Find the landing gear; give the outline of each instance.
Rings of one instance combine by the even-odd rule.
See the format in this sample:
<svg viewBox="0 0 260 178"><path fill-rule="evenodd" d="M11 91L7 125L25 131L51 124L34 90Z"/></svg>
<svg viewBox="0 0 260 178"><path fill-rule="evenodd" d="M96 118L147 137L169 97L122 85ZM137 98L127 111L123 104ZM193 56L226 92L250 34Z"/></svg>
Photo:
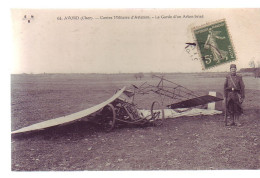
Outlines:
<svg viewBox="0 0 260 178"><path fill-rule="evenodd" d="M153 125L158 126L162 125L163 124L164 116L165 118L164 114L164 110L160 108L162 108L160 103L158 101L154 101L151 106L151 120L153 124Z"/></svg>
<svg viewBox="0 0 260 178"><path fill-rule="evenodd" d="M102 125L103 129L107 132L109 132L114 129L116 118L116 114L114 106L111 104L109 104L103 108L102 113Z"/></svg>

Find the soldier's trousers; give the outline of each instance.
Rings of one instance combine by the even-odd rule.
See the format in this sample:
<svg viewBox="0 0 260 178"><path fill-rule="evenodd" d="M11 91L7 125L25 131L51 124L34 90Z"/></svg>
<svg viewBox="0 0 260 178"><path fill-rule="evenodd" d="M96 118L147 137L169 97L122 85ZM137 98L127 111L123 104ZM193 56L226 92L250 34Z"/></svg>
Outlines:
<svg viewBox="0 0 260 178"><path fill-rule="evenodd" d="M238 116L242 114L243 112L243 110L240 103L235 102L233 99L230 99L227 104L228 113L233 115L234 114Z"/></svg>

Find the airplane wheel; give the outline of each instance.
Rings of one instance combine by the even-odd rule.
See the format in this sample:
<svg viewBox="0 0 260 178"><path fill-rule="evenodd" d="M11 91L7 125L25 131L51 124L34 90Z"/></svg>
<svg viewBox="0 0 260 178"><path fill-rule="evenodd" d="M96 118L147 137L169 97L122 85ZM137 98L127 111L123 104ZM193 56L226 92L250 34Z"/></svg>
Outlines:
<svg viewBox="0 0 260 178"><path fill-rule="evenodd" d="M109 104L105 106L102 111L102 115L103 119L102 118L103 124L102 122L103 127L106 132L110 132L114 127L115 126L116 114L114 106L111 104Z"/></svg>
<svg viewBox="0 0 260 178"><path fill-rule="evenodd" d="M160 103L157 101L155 101L152 103L151 110L152 121L155 126L159 126L163 124L164 116L165 118L164 113L164 109L160 109L162 108Z"/></svg>

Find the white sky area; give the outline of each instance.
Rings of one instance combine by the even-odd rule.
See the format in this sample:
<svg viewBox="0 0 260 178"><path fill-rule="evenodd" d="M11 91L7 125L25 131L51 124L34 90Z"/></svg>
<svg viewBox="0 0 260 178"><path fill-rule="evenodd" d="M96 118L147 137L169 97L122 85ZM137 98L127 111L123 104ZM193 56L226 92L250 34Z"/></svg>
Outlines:
<svg viewBox="0 0 260 178"><path fill-rule="evenodd" d="M186 42L195 42L192 33L192 27L199 26L222 19L226 20L236 53L237 59L234 63L237 64L238 69L248 67L251 60L260 61L260 9L160 9L156 9L144 10L140 9L108 10L80 10L76 9L70 10L39 10L33 9L29 10L13 9L12 14L13 44L13 56L11 73L116 73L120 72L124 73L147 72L202 72L202 63L198 60L193 60L185 50ZM84 16L98 18L101 16L107 17L120 16L134 16L153 16L181 15L203 15L204 18L159 19L123 20L103 20L99 19L89 20L57 20L57 17L74 16ZM228 71L230 63L204 71L209 72ZM24 15L28 16L33 15L35 19L28 23L23 19Z"/></svg>

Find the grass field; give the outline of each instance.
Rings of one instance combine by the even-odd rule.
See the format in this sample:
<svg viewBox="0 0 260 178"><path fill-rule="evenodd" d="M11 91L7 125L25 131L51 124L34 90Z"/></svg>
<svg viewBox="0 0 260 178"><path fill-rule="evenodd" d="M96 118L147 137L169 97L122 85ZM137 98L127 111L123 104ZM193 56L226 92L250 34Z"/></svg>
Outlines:
<svg viewBox="0 0 260 178"><path fill-rule="evenodd" d="M12 137L12 171L43 171L102 170L172 170L223 169L260 169L260 163L260 79L256 79L247 75L243 79L246 86L246 99L244 103L244 113L241 118L242 127L224 127L223 115L190 117L184 117L166 120L160 127L120 126L108 134L90 122L81 121L66 125L50 128L43 131L29 133ZM132 74L46 74L32 75L11 75L11 129L15 130L42 121L70 114L90 107L102 102L112 96L117 89L133 84L138 85L146 81L154 84L159 81L147 74L140 80L136 80ZM205 73L185 74L180 73L176 74L167 74L166 78L184 86L200 94L207 94L209 90L223 93L224 73ZM139 108L149 108L154 98L137 99Z"/></svg>

